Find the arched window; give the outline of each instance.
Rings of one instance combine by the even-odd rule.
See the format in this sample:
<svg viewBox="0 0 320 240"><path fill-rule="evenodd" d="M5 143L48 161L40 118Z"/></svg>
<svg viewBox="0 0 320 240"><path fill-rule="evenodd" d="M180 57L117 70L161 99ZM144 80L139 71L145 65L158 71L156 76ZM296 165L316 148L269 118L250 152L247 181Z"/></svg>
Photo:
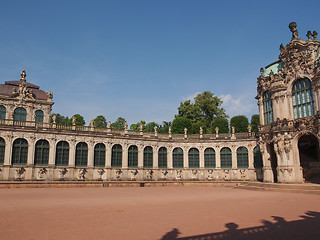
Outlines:
<svg viewBox="0 0 320 240"><path fill-rule="evenodd" d="M35 111L35 122L43 122L43 111L42 110L39 110Z"/></svg>
<svg viewBox="0 0 320 240"><path fill-rule="evenodd" d="M240 168L248 168L249 164L248 163L248 151L246 147L239 147L237 150L237 167Z"/></svg>
<svg viewBox="0 0 320 240"><path fill-rule="evenodd" d="M97 167L104 167L105 165L105 145L103 143L99 143L95 145L94 152L94 166Z"/></svg>
<svg viewBox="0 0 320 240"><path fill-rule="evenodd" d="M144 161L144 167L147 168L152 168L153 166L153 150L151 146L148 146L144 148L144 158L143 163Z"/></svg>
<svg viewBox="0 0 320 240"><path fill-rule="evenodd" d="M112 148L111 165L113 167L122 167L122 146L118 144L115 144Z"/></svg>
<svg viewBox="0 0 320 240"><path fill-rule="evenodd" d="M269 124L273 122L273 111L271 95L269 92L265 92L263 96L263 104L264 118L265 124Z"/></svg>
<svg viewBox="0 0 320 240"><path fill-rule="evenodd" d="M6 108L5 107L1 105L0 108L0 119L5 119L6 117Z"/></svg>
<svg viewBox="0 0 320 240"><path fill-rule="evenodd" d="M76 145L75 166L77 166L83 167L87 166L88 151L88 147L86 143L85 142L81 142Z"/></svg>
<svg viewBox="0 0 320 240"><path fill-rule="evenodd" d="M25 139L19 138L13 142L12 159L12 165L25 165L27 164L28 148L28 143Z"/></svg>
<svg viewBox="0 0 320 240"><path fill-rule="evenodd" d="M69 146L68 142L64 141L60 141L56 146L56 152L55 165L58 166L68 166L69 160Z"/></svg>
<svg viewBox="0 0 320 240"><path fill-rule="evenodd" d="M184 167L183 160L184 162L183 155L183 150L180 148L175 148L173 151L173 168L182 168Z"/></svg>
<svg viewBox="0 0 320 240"><path fill-rule="evenodd" d="M215 152L213 148L206 148L204 152L204 158L205 168L215 168L216 166L215 156Z"/></svg>
<svg viewBox="0 0 320 240"><path fill-rule="evenodd" d="M221 168L232 168L232 153L230 148L226 147L225 147L221 149L220 154L221 164Z"/></svg>
<svg viewBox="0 0 320 240"><path fill-rule="evenodd" d="M194 148L191 148L188 153L189 168L199 168L199 153L198 149Z"/></svg>
<svg viewBox="0 0 320 240"><path fill-rule="evenodd" d="M49 157L49 145L48 141L44 140L38 140L35 146L35 155L34 164L37 165L48 165Z"/></svg>
<svg viewBox="0 0 320 240"><path fill-rule="evenodd" d="M315 113L313 94L311 81L307 78L306 78L298 80L294 84L292 90L292 99L293 107L294 119L307 117L310 116L314 115Z"/></svg>
<svg viewBox="0 0 320 240"><path fill-rule="evenodd" d="M25 125L26 118L26 114L27 114L25 109L23 108L16 108L14 111L14 121L15 119L14 125Z"/></svg>
<svg viewBox="0 0 320 240"><path fill-rule="evenodd" d="M5 143L4 139L0 137L0 165L3 165L4 161L5 151Z"/></svg>
<svg viewBox="0 0 320 240"><path fill-rule="evenodd" d="M138 150L137 146L131 145L128 150L128 167L137 168L138 166Z"/></svg>
<svg viewBox="0 0 320 240"><path fill-rule="evenodd" d="M161 147L158 152L158 167L161 168L167 168L167 149L165 147Z"/></svg>
<svg viewBox="0 0 320 240"><path fill-rule="evenodd" d="M258 146L256 146L253 151L254 155L254 167L257 168L263 168L263 164L262 155L260 151L260 147Z"/></svg>

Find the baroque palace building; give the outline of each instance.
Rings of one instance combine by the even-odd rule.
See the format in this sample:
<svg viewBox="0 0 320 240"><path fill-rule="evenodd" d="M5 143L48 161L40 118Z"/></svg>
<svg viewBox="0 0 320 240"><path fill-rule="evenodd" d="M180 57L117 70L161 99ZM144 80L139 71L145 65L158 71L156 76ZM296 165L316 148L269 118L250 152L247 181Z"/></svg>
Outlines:
<svg viewBox="0 0 320 240"><path fill-rule="evenodd" d="M111 129L109 124L107 128L95 128L93 122L88 126L75 126L75 118L71 126L55 124L55 116L50 123L53 93L41 91L39 87L26 81L26 72L22 71L20 81L7 81L0 86L0 180L5 181L11 180L74 181L82 180L95 181L120 181L124 180L135 181L169 181L178 180L217 181L240 180L292 183L302 183L320 173L319 150L319 127L318 120L320 116L318 112L320 96L319 87L320 70L319 63L319 43L316 32L307 32L308 41L299 39L295 23L291 23L292 39L286 47L280 46L279 60L262 69L258 81L258 101L260 116L259 133L252 133L249 125L246 133L235 133L234 128L230 134L220 134L217 128L215 134L196 134L188 135L186 129L185 134L166 134L143 132L128 131L127 126L122 130Z"/></svg>

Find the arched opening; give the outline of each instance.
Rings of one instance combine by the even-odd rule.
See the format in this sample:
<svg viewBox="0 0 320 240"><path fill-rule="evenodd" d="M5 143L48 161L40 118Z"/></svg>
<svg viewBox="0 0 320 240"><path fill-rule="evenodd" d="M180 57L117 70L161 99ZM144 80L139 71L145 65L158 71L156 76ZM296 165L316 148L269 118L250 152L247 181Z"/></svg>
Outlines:
<svg viewBox="0 0 320 240"><path fill-rule="evenodd" d="M94 166L97 167L104 167L105 165L105 155L106 149L104 144L103 143L99 143L95 145L94 152Z"/></svg>
<svg viewBox="0 0 320 240"><path fill-rule="evenodd" d="M298 145L300 160L301 167L303 168L303 176L305 180L309 182L320 183L320 171L319 150L319 143L317 139L314 135L304 135L299 138Z"/></svg>
<svg viewBox="0 0 320 240"><path fill-rule="evenodd" d="M131 145L128 150L128 167L131 168L137 168L138 166L138 147L134 145Z"/></svg>
<svg viewBox="0 0 320 240"><path fill-rule="evenodd" d="M58 166L68 166L69 160L69 143L65 141L60 141L56 146L56 150L55 165Z"/></svg>
<svg viewBox="0 0 320 240"><path fill-rule="evenodd" d="M113 145L112 149L111 162L111 167L122 167L122 146L118 144L114 144L116 145Z"/></svg>
<svg viewBox="0 0 320 240"><path fill-rule="evenodd" d="M191 148L189 151L188 156L189 164L189 168L199 168L199 150L195 148Z"/></svg>
<svg viewBox="0 0 320 240"><path fill-rule="evenodd" d="M34 165L44 166L48 165L49 157L49 145L48 141L44 140L40 140L36 142L35 148Z"/></svg>
<svg viewBox="0 0 320 240"><path fill-rule="evenodd" d="M145 169L146 168L152 168L153 166L153 150L151 146L148 146L144 148L144 155L143 160Z"/></svg>
<svg viewBox="0 0 320 240"><path fill-rule="evenodd" d="M75 163L75 166L80 167L85 167L87 166L88 152L88 147L86 143L85 142L81 142L76 145Z"/></svg>
<svg viewBox="0 0 320 240"><path fill-rule="evenodd" d="M184 166L183 154L183 150L180 148L175 148L172 153L173 157L173 168L183 168Z"/></svg>
<svg viewBox="0 0 320 240"><path fill-rule="evenodd" d="M278 181L277 166L278 168L277 157L274 149L274 145L272 142L269 146L270 159L271 163L271 167L273 175L273 182L275 183L279 182Z"/></svg>
<svg viewBox="0 0 320 240"><path fill-rule="evenodd" d="M161 147L158 152L158 167L161 168L167 168L167 149L165 147Z"/></svg>

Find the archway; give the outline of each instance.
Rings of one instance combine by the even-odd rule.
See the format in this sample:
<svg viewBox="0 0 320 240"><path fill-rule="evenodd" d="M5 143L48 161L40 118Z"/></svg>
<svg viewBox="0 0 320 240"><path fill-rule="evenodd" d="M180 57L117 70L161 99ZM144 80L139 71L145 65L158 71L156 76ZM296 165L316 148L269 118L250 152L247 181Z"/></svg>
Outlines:
<svg viewBox="0 0 320 240"><path fill-rule="evenodd" d="M315 136L310 134L311 135L304 135L299 138L298 145L300 160L300 164L303 169L303 176L305 180L305 181L309 182L320 183L320 169L319 148L319 143L316 137Z"/></svg>
<svg viewBox="0 0 320 240"><path fill-rule="evenodd" d="M273 182L276 183L278 182L278 176L277 169L278 165L277 158L274 148L274 144L272 142L269 146L270 159L271 163L271 167L273 175Z"/></svg>

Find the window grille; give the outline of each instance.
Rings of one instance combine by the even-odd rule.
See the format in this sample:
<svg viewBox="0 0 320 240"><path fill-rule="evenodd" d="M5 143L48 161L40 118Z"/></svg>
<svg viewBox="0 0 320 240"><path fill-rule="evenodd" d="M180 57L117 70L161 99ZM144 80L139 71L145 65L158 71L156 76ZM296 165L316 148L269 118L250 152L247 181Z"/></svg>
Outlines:
<svg viewBox="0 0 320 240"><path fill-rule="evenodd" d="M199 168L199 153L198 149L195 148L191 148L189 151L188 156L189 164L189 168Z"/></svg>
<svg viewBox="0 0 320 240"><path fill-rule="evenodd" d="M38 140L35 146L35 155L34 164L37 165L48 165L49 159L49 145L48 141L44 140Z"/></svg>
<svg viewBox="0 0 320 240"><path fill-rule="evenodd" d="M248 151L246 147L239 147L237 150L237 167L240 168L247 168L249 167L248 158Z"/></svg>
<svg viewBox="0 0 320 240"><path fill-rule="evenodd" d="M118 144L115 144L112 148L111 165L113 167L122 167L122 146Z"/></svg>
<svg viewBox="0 0 320 240"><path fill-rule="evenodd" d="M213 148L207 148L206 150L205 148L204 154L204 158L205 168L215 168L216 166L215 156L215 152Z"/></svg>
<svg viewBox="0 0 320 240"><path fill-rule="evenodd" d="M263 104L264 118L265 124L269 124L273 122L273 109L271 95L269 92L265 92L263 96Z"/></svg>
<svg viewBox="0 0 320 240"><path fill-rule="evenodd" d="M221 168L232 168L232 153L230 149L230 148L225 147L221 149L220 154L221 164Z"/></svg>
<svg viewBox="0 0 320 240"><path fill-rule="evenodd" d="M254 155L254 167L257 168L263 168L263 163L261 151L260 152L260 147L258 146L256 146L253 151Z"/></svg>
<svg viewBox="0 0 320 240"><path fill-rule="evenodd" d="M105 156L106 152L105 145L103 143L99 143L95 145L94 152L94 166L97 167L104 167L105 165Z"/></svg>
<svg viewBox="0 0 320 240"><path fill-rule="evenodd" d="M58 166L68 166L69 162L69 146L68 142L64 141L59 141L56 147L56 152L55 165Z"/></svg>
<svg viewBox="0 0 320 240"><path fill-rule="evenodd" d="M298 80L294 84L292 90L292 99L293 107L294 119L307 117L315 114L314 101L312 87L311 81L307 78L306 78Z"/></svg>
<svg viewBox="0 0 320 240"><path fill-rule="evenodd" d="M5 143L4 139L0 137L0 165L3 165L4 161L5 151Z"/></svg>
<svg viewBox="0 0 320 240"><path fill-rule="evenodd" d="M16 139L13 143L12 158L12 165L25 165L27 164L28 148L28 143L25 139L19 138L20 139Z"/></svg>
<svg viewBox="0 0 320 240"><path fill-rule="evenodd" d="M183 160L183 150L180 148L175 148L173 151L173 168L182 168L184 167Z"/></svg>
<svg viewBox="0 0 320 240"><path fill-rule="evenodd" d="M88 150L87 144L83 142L81 142L76 145L76 146L75 166L85 167L87 166Z"/></svg>
<svg viewBox="0 0 320 240"><path fill-rule="evenodd" d="M167 149L165 147L161 147L158 152L158 167L161 168L167 168Z"/></svg>
<svg viewBox="0 0 320 240"><path fill-rule="evenodd" d="M138 166L138 150L137 146L131 145L128 150L128 167L135 168L139 167Z"/></svg>
<svg viewBox="0 0 320 240"><path fill-rule="evenodd" d="M144 167L147 168L152 168L153 166L153 150L151 146L148 146L144 148Z"/></svg>

